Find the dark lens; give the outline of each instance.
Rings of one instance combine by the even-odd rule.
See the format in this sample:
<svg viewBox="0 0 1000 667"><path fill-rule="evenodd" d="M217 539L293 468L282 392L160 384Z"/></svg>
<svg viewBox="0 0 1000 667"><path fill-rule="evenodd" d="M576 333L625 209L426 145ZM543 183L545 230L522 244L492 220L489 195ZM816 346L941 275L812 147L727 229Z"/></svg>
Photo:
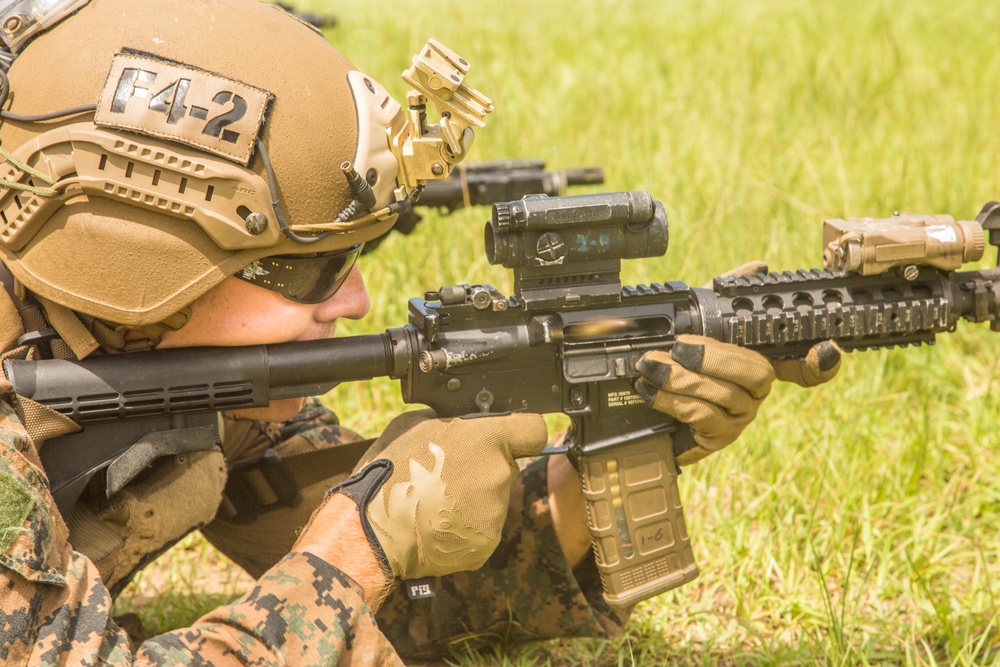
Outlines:
<svg viewBox="0 0 1000 667"><path fill-rule="evenodd" d="M363 248L362 244L347 250L315 255L294 255L269 257L256 261L242 271L236 274L236 277L256 285L278 292L292 301L309 304L319 303L328 299L340 288L347 278Z"/></svg>
<svg viewBox="0 0 1000 667"><path fill-rule="evenodd" d="M312 258L308 261L299 261L286 282L285 295L292 300L308 304L319 303L329 298L340 288L352 269L360 252L360 248L351 252L323 258Z"/></svg>

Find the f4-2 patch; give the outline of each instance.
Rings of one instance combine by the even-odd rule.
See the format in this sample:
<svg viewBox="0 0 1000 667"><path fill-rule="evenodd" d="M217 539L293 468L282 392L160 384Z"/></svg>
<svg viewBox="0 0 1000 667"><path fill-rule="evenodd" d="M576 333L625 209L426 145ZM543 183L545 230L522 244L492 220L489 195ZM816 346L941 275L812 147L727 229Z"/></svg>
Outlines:
<svg viewBox="0 0 1000 667"><path fill-rule="evenodd" d="M153 55L134 51L124 51L113 56L110 71L99 98L94 122L99 126L132 131L185 144L248 166L252 158L256 139L263 125L273 94L224 76Z"/></svg>

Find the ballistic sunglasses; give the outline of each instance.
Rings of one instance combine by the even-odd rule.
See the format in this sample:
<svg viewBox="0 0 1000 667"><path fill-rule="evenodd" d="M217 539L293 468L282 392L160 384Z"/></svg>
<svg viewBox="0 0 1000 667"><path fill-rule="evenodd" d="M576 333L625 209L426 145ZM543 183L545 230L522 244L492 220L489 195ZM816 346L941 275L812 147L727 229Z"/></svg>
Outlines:
<svg viewBox="0 0 1000 667"><path fill-rule="evenodd" d="M273 256L255 260L234 276L239 279L279 293L291 301L307 304L321 303L334 295L346 280L363 248L363 243L351 248L324 253Z"/></svg>

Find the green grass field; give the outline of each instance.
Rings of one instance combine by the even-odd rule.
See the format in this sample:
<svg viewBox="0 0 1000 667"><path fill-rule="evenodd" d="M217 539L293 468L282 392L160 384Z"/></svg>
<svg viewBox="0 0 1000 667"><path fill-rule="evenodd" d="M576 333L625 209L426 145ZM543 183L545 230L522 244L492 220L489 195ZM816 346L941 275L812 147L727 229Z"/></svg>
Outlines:
<svg viewBox="0 0 1000 667"><path fill-rule="evenodd" d="M819 266L823 218L890 214L894 210L973 217L984 202L998 197L1000 51L995 47L1000 5L986 0L918 3L901 0L610 2L436 2L324 3L299 0L300 10L329 10L340 19L327 37L402 100L405 92L398 76L427 37L437 38L472 62L468 81L493 99L497 109L477 138L473 160L540 156L553 168L603 164L607 190L647 189L666 204L672 227L667 256L627 264L628 283L675 280L698 284L746 260L765 259L774 270ZM985 326L963 325L931 347L851 354L835 381L814 390L779 385L740 442L685 472L681 481L689 527L703 574L694 583L640 605L623 636L611 642L583 639L459 657L460 664L935 665L1000 664L1000 458L997 343ZM489 212L477 209L445 217L429 216L414 235L389 239L363 266L374 306L371 318L340 328L346 334L373 332L406 322L406 298L443 284L487 281L509 291L509 275L488 265L481 250L481 227ZM193 621L199 613L242 591L248 582L195 536L174 549L126 591L118 609L137 609L147 625L161 630ZM347 424L374 434L402 409L397 386L387 381L337 390L328 397ZM983 267L996 261L989 249Z"/></svg>

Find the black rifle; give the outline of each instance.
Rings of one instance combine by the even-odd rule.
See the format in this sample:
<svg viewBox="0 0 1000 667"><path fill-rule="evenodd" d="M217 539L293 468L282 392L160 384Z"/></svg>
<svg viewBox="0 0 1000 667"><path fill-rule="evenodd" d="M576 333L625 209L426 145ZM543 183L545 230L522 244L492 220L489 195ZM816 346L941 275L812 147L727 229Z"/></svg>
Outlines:
<svg viewBox="0 0 1000 667"><path fill-rule="evenodd" d="M540 194L551 196L564 196L570 186L598 185L604 183L604 173L602 167L589 167L555 171L545 171L545 161L538 159L518 159L469 163L460 163L448 178L427 181L415 207L437 209L439 213L448 214L465 207L487 205L519 199L527 195ZM402 211L391 231L406 235L411 233L423 218L413 207ZM365 253L374 250L386 235L365 243Z"/></svg>
<svg viewBox="0 0 1000 667"><path fill-rule="evenodd" d="M337 16L330 14L324 14L309 12L298 12L293 5L276 1L276 5L303 21L319 29L335 27L338 23Z"/></svg>
<svg viewBox="0 0 1000 667"><path fill-rule="evenodd" d="M667 221L662 205L642 191L559 197L532 197L495 205L485 234L488 261L514 269L514 295L508 297L486 284L448 286L409 301L409 324L372 335L239 348L190 348L82 360L5 361L3 367L16 392L73 418L83 432L46 441L40 453L60 510L67 511L92 477L112 494L157 453L215 445L217 411L262 406L275 399L322 394L339 383L383 376L399 379L404 401L428 405L441 416L518 411L567 414L573 423L565 446L580 470L597 560L609 602L626 605L690 581L698 574L677 490L672 434L686 427L649 408L633 389L638 359L648 350L671 348L678 334L702 334L778 357L801 356L819 341L832 339L848 350L934 343L936 333L952 331L959 320L986 321L1000 331L1000 269L954 271L970 254L954 256L955 239L982 254L985 228L991 244L1000 247L1000 204L989 203L974 222L947 224L938 216L927 229L934 242L897 238L883 229L876 245L848 225L827 239L828 260L847 262L855 271L820 269L716 278L712 289L693 288L679 282L622 287L619 277L621 259L661 255L667 249Z"/></svg>

